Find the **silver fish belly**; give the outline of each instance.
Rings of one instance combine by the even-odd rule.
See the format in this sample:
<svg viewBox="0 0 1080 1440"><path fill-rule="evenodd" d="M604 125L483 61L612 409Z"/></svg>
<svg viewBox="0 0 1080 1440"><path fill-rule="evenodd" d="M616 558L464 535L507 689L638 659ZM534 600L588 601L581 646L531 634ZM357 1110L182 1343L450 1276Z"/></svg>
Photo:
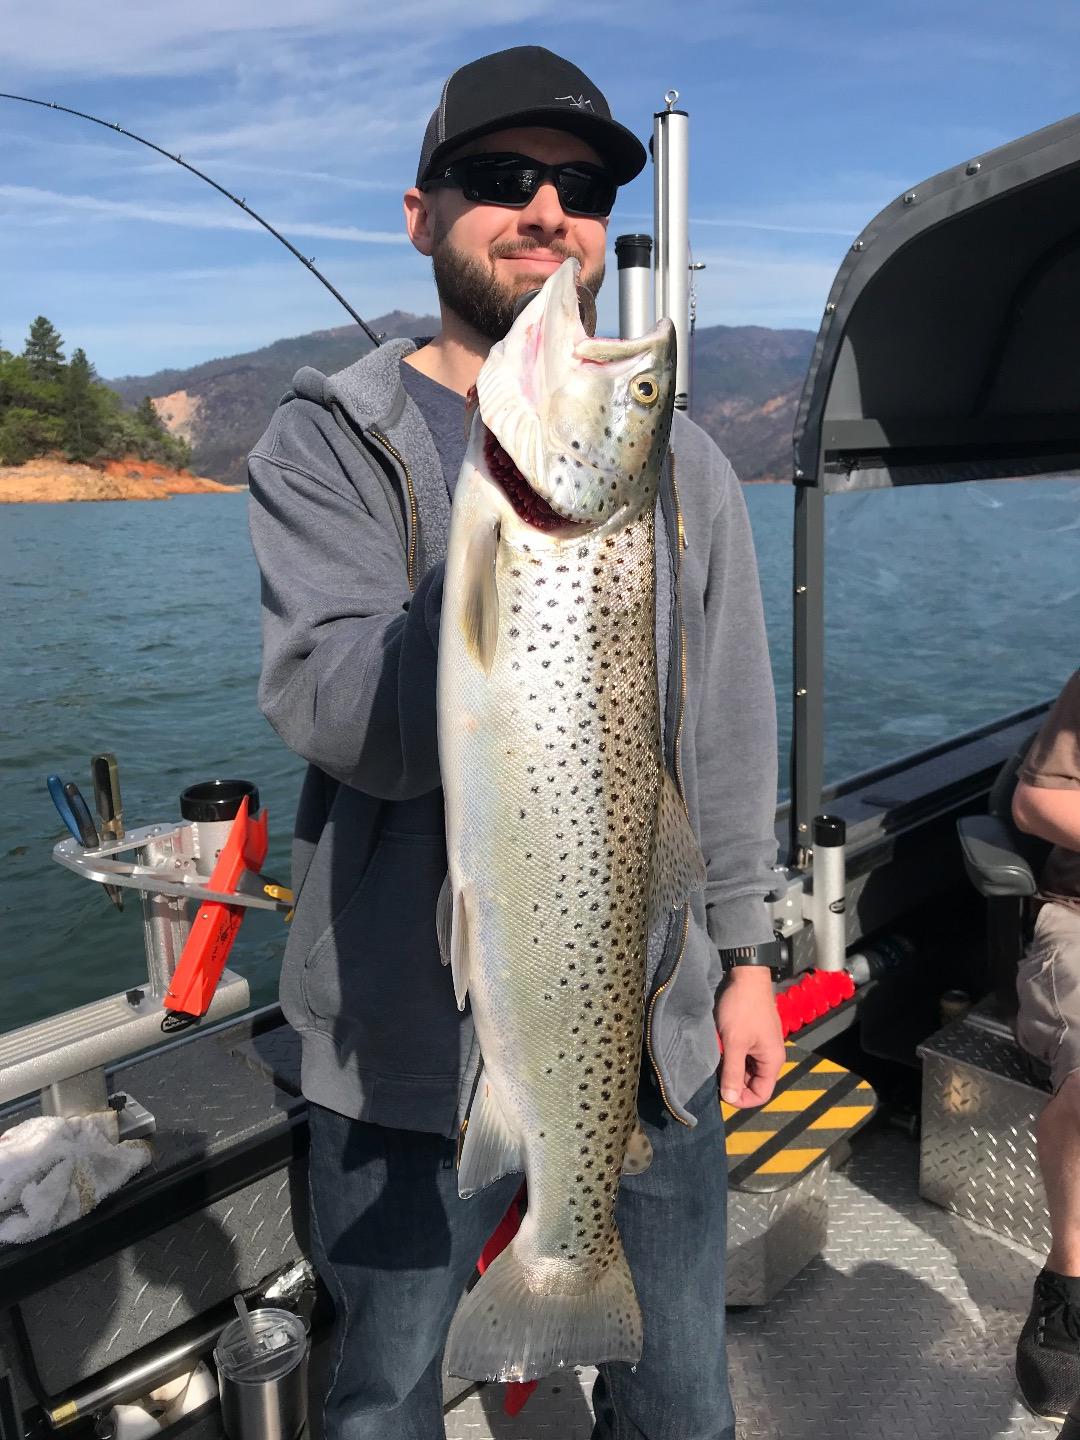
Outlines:
<svg viewBox="0 0 1080 1440"><path fill-rule="evenodd" d="M613 1217L618 1183L630 1147L629 1169L648 1163L648 1143L637 1129L637 1090L643 1027L645 961L652 876L665 794L684 810L662 768L654 631L655 585L652 509L621 529L556 543L544 536L498 546L495 576L500 611L492 669L485 676L468 649L460 614L444 603L439 719L456 915L467 932L467 983L484 1066L462 1153L461 1190L467 1194L510 1170L523 1169L528 1180L529 1211L512 1247L513 1294L489 1295L483 1349L452 1343L470 1329L467 1309L456 1319L447 1363L474 1378L532 1378L560 1365L639 1357L641 1316ZM561 1303L521 1341L512 1317L526 1296L551 1296Z"/></svg>

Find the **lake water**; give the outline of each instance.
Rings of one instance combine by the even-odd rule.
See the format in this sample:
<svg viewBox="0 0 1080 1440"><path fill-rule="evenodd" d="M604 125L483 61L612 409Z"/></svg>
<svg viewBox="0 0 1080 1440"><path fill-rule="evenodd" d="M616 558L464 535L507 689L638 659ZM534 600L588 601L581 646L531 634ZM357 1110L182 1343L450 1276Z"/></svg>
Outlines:
<svg viewBox="0 0 1080 1440"><path fill-rule="evenodd" d="M49 851L63 831L44 786L49 771L77 781L90 802L89 755L108 749L118 754L127 827L177 818L177 795L189 783L218 775L255 780L271 820L267 871L287 881L289 832L303 766L279 741L256 708L259 655L258 576L248 543L244 495L220 495L147 503L0 506L0 765L5 803L0 810L0 1031L145 980L139 907L117 914L99 890L52 862ZM828 501L828 777L840 778L1047 697L1080 662L1080 481L1063 479L959 486L837 497ZM780 706L783 777L789 728L792 491L783 485L746 488L758 549ZM278 916L248 914L229 963L248 977L257 1004L274 998L285 934Z"/></svg>

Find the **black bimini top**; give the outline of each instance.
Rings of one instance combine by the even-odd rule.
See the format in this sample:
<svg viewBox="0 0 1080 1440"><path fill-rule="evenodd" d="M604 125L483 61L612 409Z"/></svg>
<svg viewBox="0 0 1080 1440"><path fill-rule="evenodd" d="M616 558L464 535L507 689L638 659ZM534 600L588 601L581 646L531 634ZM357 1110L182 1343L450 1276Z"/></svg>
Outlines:
<svg viewBox="0 0 1080 1440"><path fill-rule="evenodd" d="M1050 473L1080 467L1080 119L1079 114L937 175L895 199L860 234L834 280L801 399L794 434L795 483L823 486L830 491Z"/></svg>

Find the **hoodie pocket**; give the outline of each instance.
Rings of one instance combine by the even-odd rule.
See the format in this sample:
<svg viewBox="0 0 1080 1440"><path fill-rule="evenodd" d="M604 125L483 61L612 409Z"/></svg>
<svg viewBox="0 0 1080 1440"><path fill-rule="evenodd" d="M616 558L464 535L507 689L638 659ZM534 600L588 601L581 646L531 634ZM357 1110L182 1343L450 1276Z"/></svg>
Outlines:
<svg viewBox="0 0 1080 1440"><path fill-rule="evenodd" d="M453 1076L458 1070L460 1013L456 1010L450 973L440 960L435 924L436 902L447 868L444 837L385 830L355 890L310 950L302 978L303 999L318 1028L331 1033L343 1055L364 1069L394 1075Z"/></svg>

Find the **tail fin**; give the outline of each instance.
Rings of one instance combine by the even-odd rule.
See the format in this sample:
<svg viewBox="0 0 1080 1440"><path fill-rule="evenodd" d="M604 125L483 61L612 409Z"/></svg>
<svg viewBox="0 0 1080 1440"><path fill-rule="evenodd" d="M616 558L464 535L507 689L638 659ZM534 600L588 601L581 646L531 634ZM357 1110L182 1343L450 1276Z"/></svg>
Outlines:
<svg viewBox="0 0 1080 1440"><path fill-rule="evenodd" d="M641 1313L626 1257L620 1246L617 1258L592 1288L580 1293L543 1293L530 1289L523 1266L516 1253L516 1240L490 1265L474 1288L462 1298L450 1328L445 1355L446 1368L452 1375L475 1380L524 1381L538 1379L563 1367L640 1360L642 1337Z"/></svg>

